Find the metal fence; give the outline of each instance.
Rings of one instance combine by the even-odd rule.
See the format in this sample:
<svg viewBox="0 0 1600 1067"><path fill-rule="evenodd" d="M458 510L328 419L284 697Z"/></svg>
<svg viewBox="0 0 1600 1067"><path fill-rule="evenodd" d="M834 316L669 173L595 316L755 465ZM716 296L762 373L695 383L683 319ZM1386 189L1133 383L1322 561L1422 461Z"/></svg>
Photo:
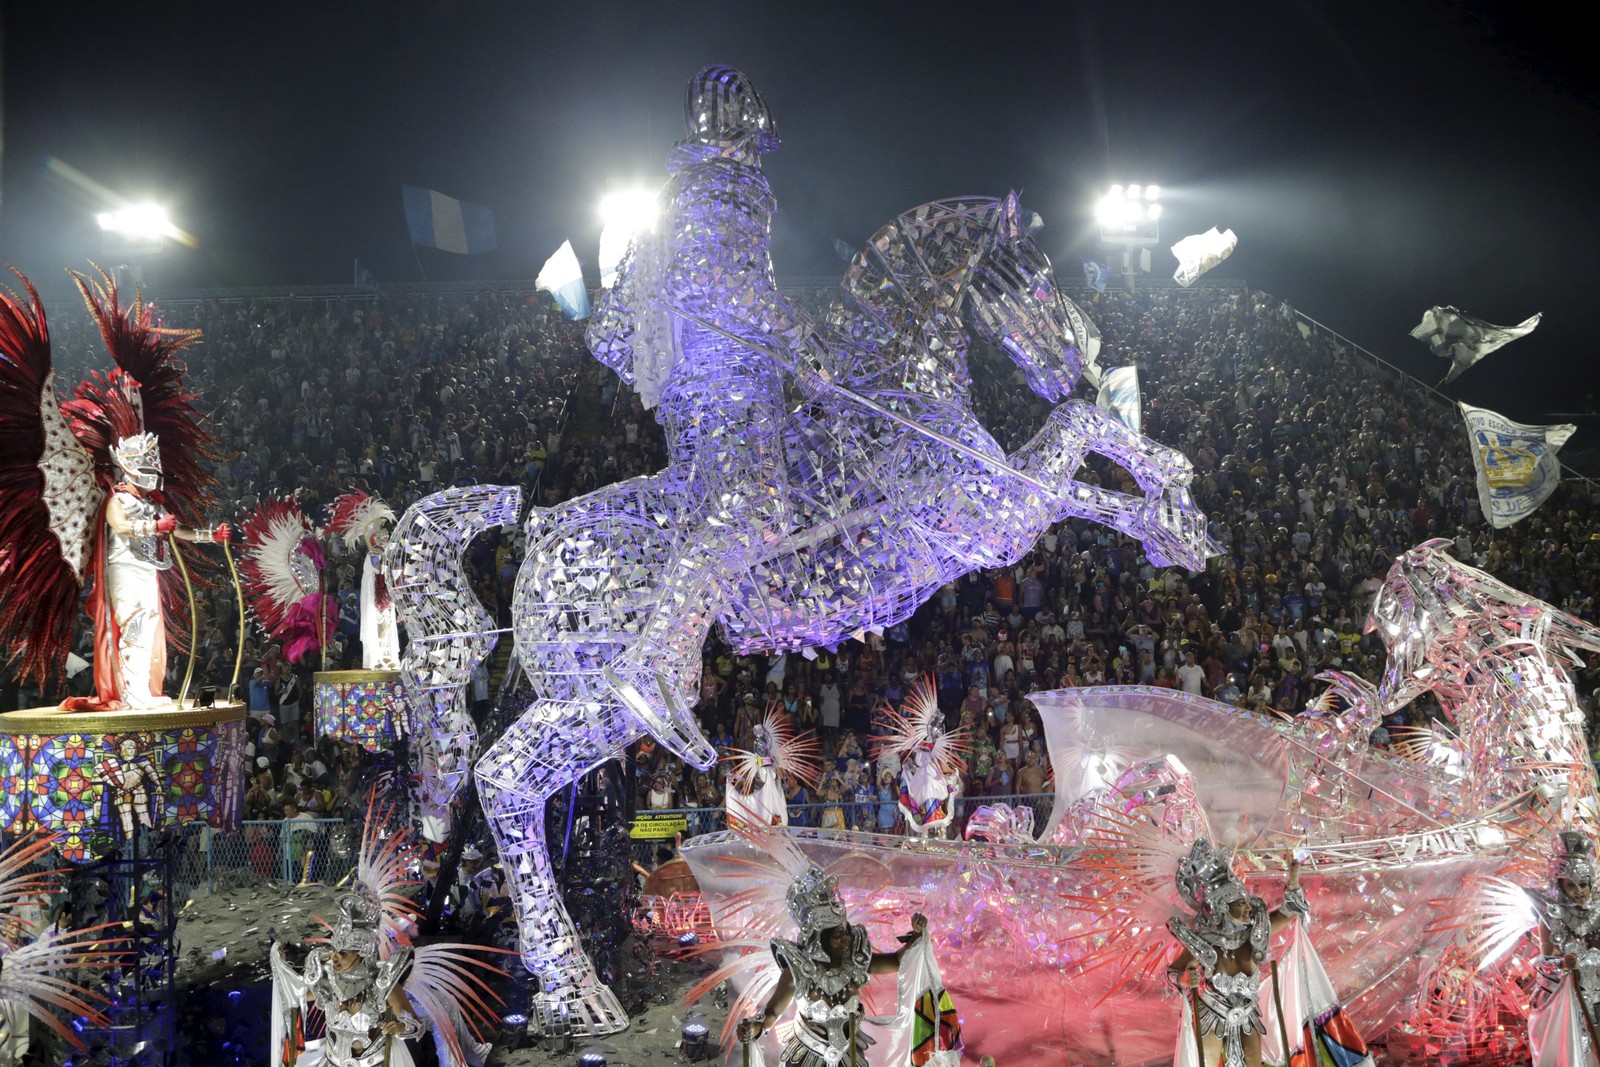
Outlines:
<svg viewBox="0 0 1600 1067"><path fill-rule="evenodd" d="M337 885L350 875L358 861L360 828L341 819L298 819L242 822L238 831L219 831L203 824L186 826L181 842L175 877L175 894L181 899L264 883Z"/></svg>

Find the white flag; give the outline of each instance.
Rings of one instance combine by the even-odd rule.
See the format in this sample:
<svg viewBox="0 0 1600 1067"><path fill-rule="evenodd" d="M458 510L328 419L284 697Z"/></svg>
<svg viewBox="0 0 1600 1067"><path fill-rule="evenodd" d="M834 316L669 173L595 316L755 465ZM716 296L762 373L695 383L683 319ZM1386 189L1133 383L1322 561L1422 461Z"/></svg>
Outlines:
<svg viewBox="0 0 1600 1067"><path fill-rule="evenodd" d="M1111 415L1136 433L1141 433L1141 400L1136 367L1124 366L1111 369L1103 374L1096 402L1097 407Z"/></svg>
<svg viewBox="0 0 1600 1067"><path fill-rule="evenodd" d="M1089 383L1098 388L1100 383L1101 371L1098 361L1098 355L1101 348L1101 336L1096 326L1075 302L1063 295L1061 299L1076 340L1082 361L1082 374Z"/></svg>
<svg viewBox="0 0 1600 1067"><path fill-rule="evenodd" d="M578 320L588 318L590 314L588 294L584 284L581 266L569 241L564 241L558 250L545 262L536 279L535 289L550 292L569 319Z"/></svg>
<svg viewBox="0 0 1600 1067"><path fill-rule="evenodd" d="M1181 286L1189 286L1201 276L1228 258L1237 246L1237 237L1231 229L1219 233L1215 226L1204 233L1186 237L1172 246L1171 251L1180 262L1173 278Z"/></svg>
<svg viewBox="0 0 1600 1067"><path fill-rule="evenodd" d="M1427 344L1434 355L1452 360L1443 383L1448 383L1466 369L1506 344L1533 331L1543 317L1541 312L1512 327L1501 327L1463 314L1453 307L1435 306L1424 313L1419 325L1410 332L1412 337Z"/></svg>
<svg viewBox="0 0 1600 1067"><path fill-rule="evenodd" d="M1491 410L1460 404L1469 431L1469 445L1475 464L1480 505L1485 517L1495 529L1508 527L1535 511L1552 493L1560 480L1559 449L1577 429L1573 424L1536 426L1517 423Z"/></svg>

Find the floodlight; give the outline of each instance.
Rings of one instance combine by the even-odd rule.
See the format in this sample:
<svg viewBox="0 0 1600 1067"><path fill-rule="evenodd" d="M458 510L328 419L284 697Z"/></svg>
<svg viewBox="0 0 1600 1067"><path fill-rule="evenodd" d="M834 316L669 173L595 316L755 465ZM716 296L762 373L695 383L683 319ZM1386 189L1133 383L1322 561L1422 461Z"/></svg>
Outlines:
<svg viewBox="0 0 1600 1067"><path fill-rule="evenodd" d="M653 226L658 211L654 193L640 189L628 189L610 193L601 198L599 212L603 225L608 228L615 226L630 234Z"/></svg>
<svg viewBox="0 0 1600 1067"><path fill-rule="evenodd" d="M1160 187L1155 184L1150 184L1145 187L1145 198L1149 201L1155 201L1159 199L1160 193Z"/></svg>
<svg viewBox="0 0 1600 1067"><path fill-rule="evenodd" d="M166 209L156 204L147 203L126 206L111 212L98 213L96 219L101 229L133 238L153 238L176 236L177 232Z"/></svg>
<svg viewBox="0 0 1600 1067"><path fill-rule="evenodd" d="M1142 188L1140 184L1135 183L1129 185L1126 192L1127 198L1131 200L1136 200L1141 198L1142 194Z"/></svg>

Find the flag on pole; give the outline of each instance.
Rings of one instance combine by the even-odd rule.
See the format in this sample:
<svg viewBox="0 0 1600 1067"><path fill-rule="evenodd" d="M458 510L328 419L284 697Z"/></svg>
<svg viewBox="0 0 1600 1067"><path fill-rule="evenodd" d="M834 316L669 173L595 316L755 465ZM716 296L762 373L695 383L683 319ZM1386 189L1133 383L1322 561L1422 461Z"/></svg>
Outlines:
<svg viewBox="0 0 1600 1067"><path fill-rule="evenodd" d="M1267 1029L1261 1040L1262 1062L1297 1067L1373 1067L1374 1061L1361 1034L1343 1008L1303 922L1299 922L1288 950L1278 964L1276 977L1269 976L1262 984L1262 1014ZM1292 1046L1287 1056L1282 1048L1275 999L1282 999L1284 1029ZM1270 984L1280 982L1278 997L1274 998Z"/></svg>
<svg viewBox="0 0 1600 1067"><path fill-rule="evenodd" d="M1136 368L1131 366L1115 367L1102 374L1096 405L1136 433L1141 433L1141 401Z"/></svg>
<svg viewBox="0 0 1600 1067"><path fill-rule="evenodd" d="M1186 237L1174 244L1170 250L1180 263L1173 276L1178 285L1186 287L1192 284L1202 275L1228 258L1237 246L1237 237L1231 229L1219 233L1215 226L1204 233Z"/></svg>
<svg viewBox="0 0 1600 1067"><path fill-rule="evenodd" d="M1420 324L1410 332L1412 337L1427 344L1434 355L1451 360L1451 365L1442 383L1448 383L1465 370L1504 345L1533 331L1542 319L1542 313L1535 314L1514 327L1501 327L1466 315L1453 307L1435 306L1424 312Z"/></svg>
<svg viewBox="0 0 1600 1067"><path fill-rule="evenodd" d="M1082 374L1090 384L1098 388L1101 380L1101 370L1097 358L1101 347L1101 336L1096 326L1074 301L1062 295L1061 299L1076 341L1082 363Z"/></svg>
<svg viewBox="0 0 1600 1067"><path fill-rule="evenodd" d="M1560 479L1559 449L1577 429L1573 424L1538 426L1520 424L1490 410L1459 403L1469 432L1469 446L1474 460L1480 504L1483 514L1495 529L1508 527L1531 514L1552 494Z"/></svg>
<svg viewBox="0 0 1600 1067"><path fill-rule="evenodd" d="M579 320L589 318L591 311L587 290L583 278L581 266L569 241L565 241L545 263L536 278L535 290L550 292L568 319Z"/></svg>
<svg viewBox="0 0 1600 1067"><path fill-rule="evenodd" d="M480 253L495 250L496 243L493 213L488 207L464 202L435 191L403 185L403 205L411 239L414 244L460 254Z"/></svg>
<svg viewBox="0 0 1600 1067"><path fill-rule="evenodd" d="M1107 287L1109 276L1109 270L1107 266L1090 260L1084 260L1083 267L1086 284L1099 293L1104 293Z"/></svg>

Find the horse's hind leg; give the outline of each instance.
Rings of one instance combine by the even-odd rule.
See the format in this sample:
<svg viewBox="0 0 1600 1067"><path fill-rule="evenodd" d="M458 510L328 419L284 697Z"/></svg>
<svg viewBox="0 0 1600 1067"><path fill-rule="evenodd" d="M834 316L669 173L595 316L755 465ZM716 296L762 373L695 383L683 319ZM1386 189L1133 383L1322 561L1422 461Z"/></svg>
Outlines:
<svg viewBox="0 0 1600 1067"><path fill-rule="evenodd" d="M600 982L561 899L549 858L545 822L546 802L551 795L617 754L640 733L620 708L595 702L541 700L530 708L475 765L482 803L512 890L523 962L540 983L539 1006L567 1019L574 1034L607 1034L625 1029L629 1019L612 991Z"/></svg>

